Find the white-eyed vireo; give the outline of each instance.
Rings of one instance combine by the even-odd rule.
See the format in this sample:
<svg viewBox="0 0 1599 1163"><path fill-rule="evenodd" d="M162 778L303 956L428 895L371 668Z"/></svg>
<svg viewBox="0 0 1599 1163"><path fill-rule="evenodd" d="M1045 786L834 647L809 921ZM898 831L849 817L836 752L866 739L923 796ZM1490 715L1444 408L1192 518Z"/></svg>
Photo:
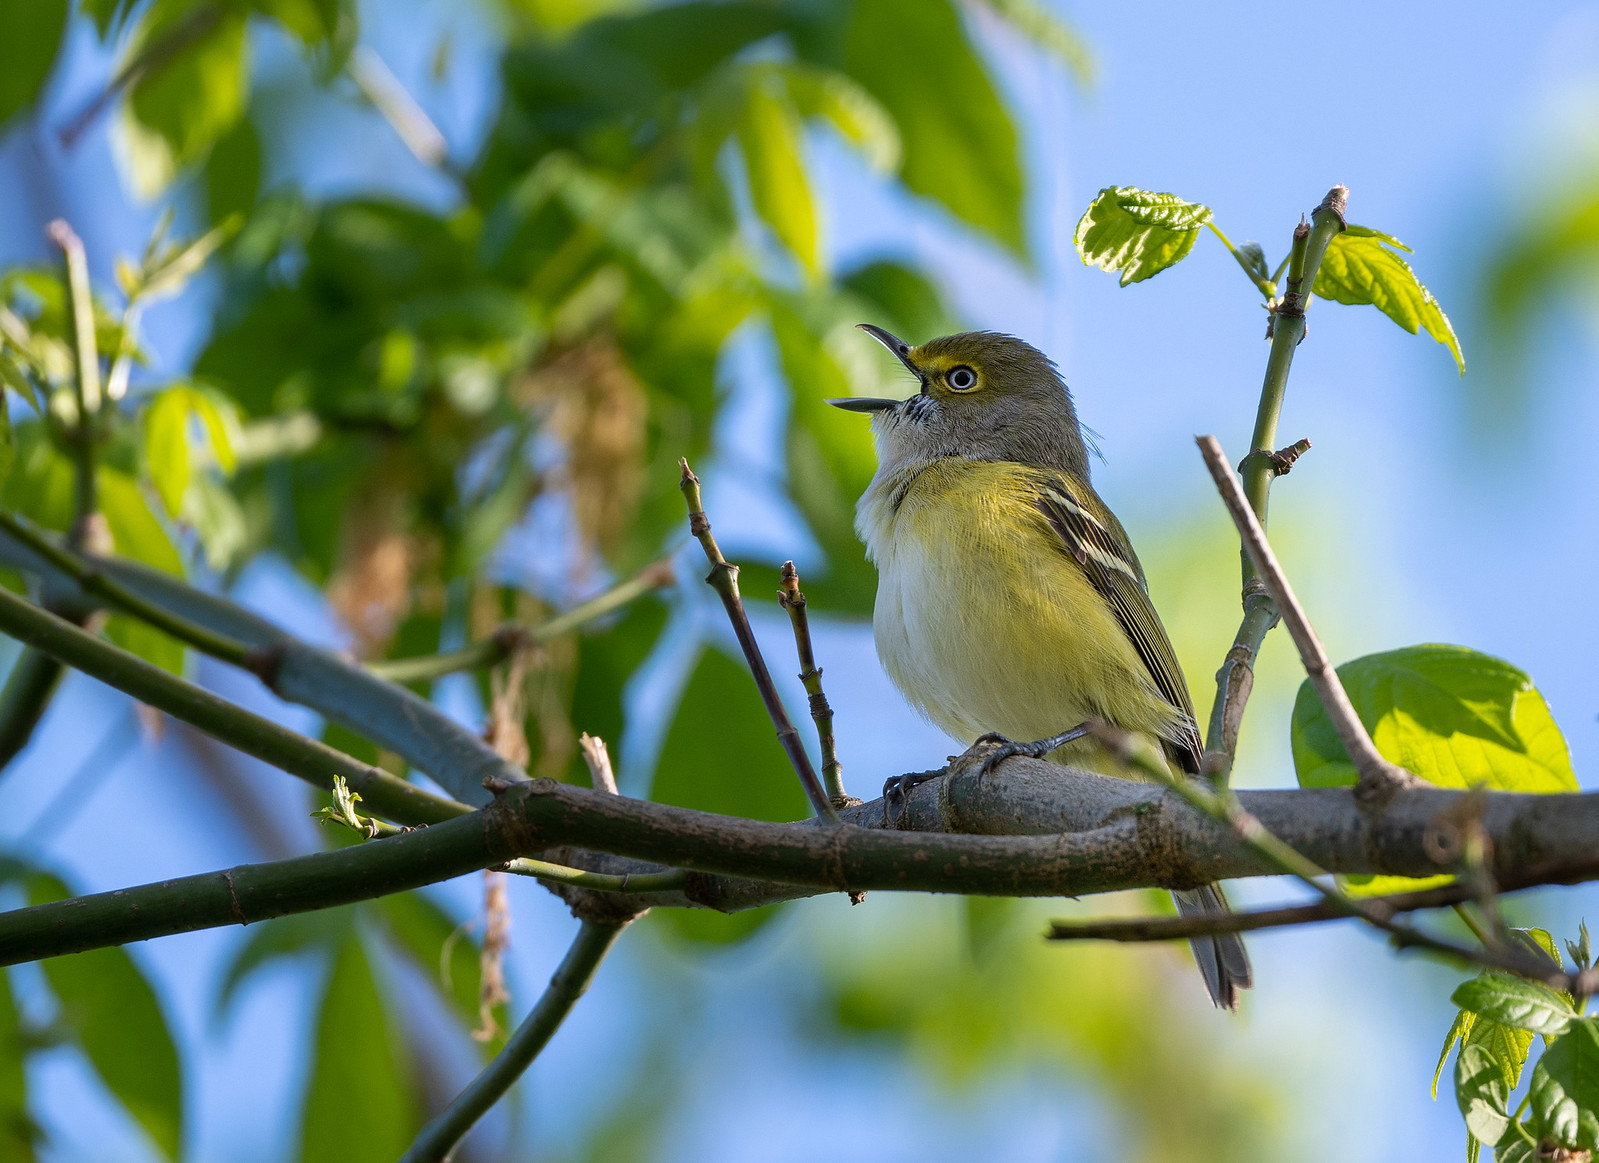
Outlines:
<svg viewBox="0 0 1599 1163"><path fill-rule="evenodd" d="M968 744L990 734L998 745L984 769L1011 754L1025 754L1120 775L1128 774L1085 734L1082 725L1096 719L1156 739L1176 772L1198 774L1202 748L1183 671L1147 592L1143 571L1120 523L1091 487L1087 450L1069 391L1047 356L1011 336L979 331L938 338L914 348L878 327L862 324L918 378L921 392L905 400L853 398L829 402L871 415L880 467L857 507L857 529L880 573L873 623L877 651L894 684L931 722ZM1234 1009L1238 989L1250 986L1250 965L1240 936L1230 934L1193 940L1194 954L1215 1004ZM1227 911L1220 889L1215 885L1173 894L1183 914Z"/></svg>

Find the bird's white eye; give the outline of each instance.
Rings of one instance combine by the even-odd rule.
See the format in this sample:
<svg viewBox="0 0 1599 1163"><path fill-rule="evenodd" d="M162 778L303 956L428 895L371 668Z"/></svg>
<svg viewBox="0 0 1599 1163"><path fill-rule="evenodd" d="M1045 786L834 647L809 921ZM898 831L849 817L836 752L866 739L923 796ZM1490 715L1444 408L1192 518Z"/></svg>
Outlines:
<svg viewBox="0 0 1599 1163"><path fill-rule="evenodd" d="M946 381L951 389L958 392L970 391L977 386L977 376L973 369L964 365L953 368L946 376Z"/></svg>

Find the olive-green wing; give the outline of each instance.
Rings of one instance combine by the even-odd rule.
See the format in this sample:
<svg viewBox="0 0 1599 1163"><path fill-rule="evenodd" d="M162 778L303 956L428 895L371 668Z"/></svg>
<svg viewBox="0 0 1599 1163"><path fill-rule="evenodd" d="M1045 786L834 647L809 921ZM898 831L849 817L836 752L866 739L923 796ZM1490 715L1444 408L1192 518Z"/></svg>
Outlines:
<svg viewBox="0 0 1599 1163"><path fill-rule="evenodd" d="M1051 477L1042 484L1037 503L1067 550L1106 601L1136 649L1161 695L1187 717L1187 737L1178 744L1182 766L1197 774L1202 751L1191 700L1183 673L1169 638L1149 598L1141 566L1119 522L1090 489L1079 484L1076 488L1060 477Z"/></svg>

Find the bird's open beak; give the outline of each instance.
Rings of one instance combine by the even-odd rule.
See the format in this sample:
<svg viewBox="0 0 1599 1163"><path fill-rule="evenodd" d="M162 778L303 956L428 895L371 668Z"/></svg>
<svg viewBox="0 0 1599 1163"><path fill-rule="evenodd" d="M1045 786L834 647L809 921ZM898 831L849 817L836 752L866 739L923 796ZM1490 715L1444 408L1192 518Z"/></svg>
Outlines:
<svg viewBox="0 0 1599 1163"><path fill-rule="evenodd" d="M878 341L897 357L904 366L914 374L925 390L926 382L920 371L909 358L911 346L884 329L871 324L861 323L856 326ZM827 399L827 403L844 410L869 413L892 409L904 401L898 399L852 397L837 399Z"/></svg>

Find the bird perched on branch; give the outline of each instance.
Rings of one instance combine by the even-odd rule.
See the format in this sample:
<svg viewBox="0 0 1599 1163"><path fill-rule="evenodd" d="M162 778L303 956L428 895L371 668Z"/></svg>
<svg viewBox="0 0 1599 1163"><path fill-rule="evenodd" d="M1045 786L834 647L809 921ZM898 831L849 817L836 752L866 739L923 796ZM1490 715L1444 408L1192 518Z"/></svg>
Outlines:
<svg viewBox="0 0 1599 1163"><path fill-rule="evenodd" d="M1050 359L1020 339L990 332L962 333L911 346L879 327L861 324L917 378L921 391L907 400L852 398L828 401L839 408L871 414L880 467L857 507L856 527L880 573L873 623L877 650L895 686L931 721L961 741L991 745L982 772L1016 753L1127 776L1087 731L1096 720L1155 739L1175 772L1198 775L1202 750L1187 685L1172 646L1148 595L1142 568L1120 523L1091 487L1087 450L1070 393ZM1214 1003L1232 1009L1252 975L1241 937L1228 934L1192 940L1194 953ZM1182 914L1226 912L1227 906L1218 886L1173 893ZM905 792L915 776L891 779L884 796Z"/></svg>

